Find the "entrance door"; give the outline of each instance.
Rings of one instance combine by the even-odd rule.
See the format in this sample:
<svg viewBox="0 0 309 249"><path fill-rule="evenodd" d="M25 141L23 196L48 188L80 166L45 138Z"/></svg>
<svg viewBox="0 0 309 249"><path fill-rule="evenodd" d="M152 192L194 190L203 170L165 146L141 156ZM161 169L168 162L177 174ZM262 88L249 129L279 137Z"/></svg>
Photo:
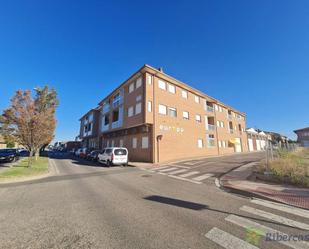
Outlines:
<svg viewBox="0 0 309 249"><path fill-rule="evenodd" d="M235 152L242 152L241 141L241 139L239 138L235 138Z"/></svg>

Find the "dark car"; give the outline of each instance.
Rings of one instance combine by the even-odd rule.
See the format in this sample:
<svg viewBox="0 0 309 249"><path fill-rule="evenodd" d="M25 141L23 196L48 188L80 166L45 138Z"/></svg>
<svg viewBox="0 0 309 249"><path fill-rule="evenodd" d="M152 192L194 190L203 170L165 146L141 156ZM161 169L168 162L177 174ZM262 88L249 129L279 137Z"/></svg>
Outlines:
<svg viewBox="0 0 309 249"><path fill-rule="evenodd" d="M97 161L98 159L98 154L101 152L98 150L95 150L91 151L89 154L88 152L87 158L88 160L93 161Z"/></svg>
<svg viewBox="0 0 309 249"><path fill-rule="evenodd" d="M17 160L19 158L19 154L17 149L1 149L0 152L0 162L11 162Z"/></svg>
<svg viewBox="0 0 309 249"><path fill-rule="evenodd" d="M29 151L24 149L20 149L18 152L19 157L29 157L30 153Z"/></svg>

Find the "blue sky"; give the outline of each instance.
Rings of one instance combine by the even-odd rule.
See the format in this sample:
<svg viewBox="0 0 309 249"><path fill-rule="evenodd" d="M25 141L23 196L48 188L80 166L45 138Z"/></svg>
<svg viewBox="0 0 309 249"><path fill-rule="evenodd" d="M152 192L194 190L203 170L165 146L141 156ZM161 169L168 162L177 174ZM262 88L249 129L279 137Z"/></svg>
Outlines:
<svg viewBox="0 0 309 249"><path fill-rule="evenodd" d="M29 89L47 84L56 88L59 94L60 106L57 113L58 123L56 134L56 140L67 140L75 138L79 130L78 120L86 111L95 106L102 98L144 64L149 64L155 67L163 67L165 72L242 111L247 113L247 127L252 126L267 130L277 131L292 137L294 129L309 126L309 0L289 1L229 1L158 1L67 1L63 0L43 1L38 0L20 1L0 1L0 111L8 106L9 100L16 89Z"/></svg>

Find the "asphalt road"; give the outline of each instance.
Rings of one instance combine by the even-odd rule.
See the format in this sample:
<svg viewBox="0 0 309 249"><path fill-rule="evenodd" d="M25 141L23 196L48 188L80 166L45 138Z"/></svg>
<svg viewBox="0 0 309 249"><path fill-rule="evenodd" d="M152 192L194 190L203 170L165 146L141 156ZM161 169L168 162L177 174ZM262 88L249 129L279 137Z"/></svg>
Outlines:
<svg viewBox="0 0 309 249"><path fill-rule="evenodd" d="M246 248L309 248L309 243L299 242L273 242L265 241L263 234L268 231L274 232L278 231L291 235L304 235L309 234L309 212L259 200L252 200L219 190L215 185L212 177L199 184L161 174L130 167L114 167L110 168L98 167L74 160L62 158L51 160L56 175L47 178L24 183L5 184L0 185L0 248L130 248L135 249L140 248L153 249L168 248L229 248L233 249ZM213 164L208 164L204 161L205 165L199 165L198 171L202 173L214 171ZM230 158L231 163L237 166L240 162L234 158ZM256 242L257 246L247 243L251 240ZM249 157L245 160L257 160ZM230 159L224 158L225 163ZM254 226L257 230L251 231Z"/></svg>

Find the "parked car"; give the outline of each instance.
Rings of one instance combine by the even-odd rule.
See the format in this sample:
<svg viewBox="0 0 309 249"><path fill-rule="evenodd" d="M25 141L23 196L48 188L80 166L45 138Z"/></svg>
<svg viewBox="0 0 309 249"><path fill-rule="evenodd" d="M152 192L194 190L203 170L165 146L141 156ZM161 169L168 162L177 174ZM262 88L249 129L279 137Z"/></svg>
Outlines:
<svg viewBox="0 0 309 249"><path fill-rule="evenodd" d="M30 153L28 150L24 149L20 149L18 152L19 157L29 157Z"/></svg>
<svg viewBox="0 0 309 249"><path fill-rule="evenodd" d="M82 148L80 148L75 151L75 156L79 157L80 154L82 150Z"/></svg>
<svg viewBox="0 0 309 249"><path fill-rule="evenodd" d="M105 148L98 156L98 160L99 162L107 165L107 166L118 165L125 165L125 167L128 163L128 151L126 148L122 147L108 147L110 148Z"/></svg>
<svg viewBox="0 0 309 249"><path fill-rule="evenodd" d="M0 162L11 162L16 161L19 157L18 150L16 149L1 149L0 152Z"/></svg>
<svg viewBox="0 0 309 249"><path fill-rule="evenodd" d="M91 151L89 154L88 152L87 159L88 160L93 161L97 161L98 159L99 152L100 153L102 152L98 150L95 150Z"/></svg>
<svg viewBox="0 0 309 249"><path fill-rule="evenodd" d="M91 149L86 148L82 148L79 154L79 157L85 159L87 158L87 156L91 151Z"/></svg>

